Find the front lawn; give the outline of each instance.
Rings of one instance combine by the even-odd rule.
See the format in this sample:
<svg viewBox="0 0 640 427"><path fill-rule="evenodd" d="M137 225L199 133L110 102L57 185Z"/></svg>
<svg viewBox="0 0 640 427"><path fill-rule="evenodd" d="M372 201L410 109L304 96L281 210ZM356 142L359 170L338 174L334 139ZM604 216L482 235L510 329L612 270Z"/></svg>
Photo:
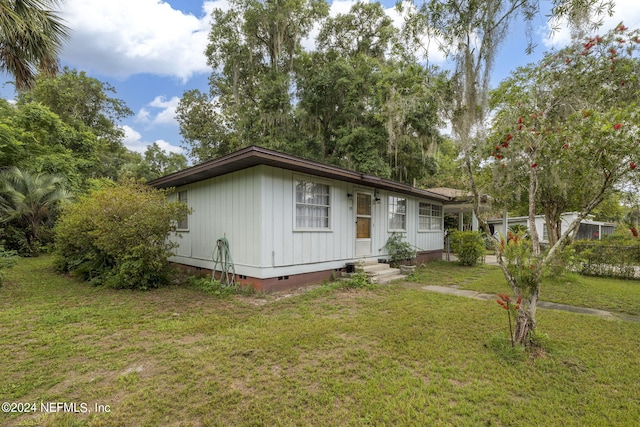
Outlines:
<svg viewBox="0 0 640 427"><path fill-rule="evenodd" d="M640 416L640 372L637 368L637 356L640 351L640 324L608 320L549 310L539 311L539 328L550 336L545 351L534 358L508 348L506 314L494 302L478 301L392 286L378 287L371 290L346 290L327 285L285 298L236 297L219 300L193 288L175 286L146 292L95 288L52 272L50 257L23 259L7 273L7 283L0 290L0 356L2 360L0 391L4 401L38 403L38 412L27 414L0 414L1 426L78 426L355 425L635 425ZM42 414L39 402L85 403L90 412ZM444 270L428 284L443 284ZM482 279L493 273L491 269L481 269ZM96 404L110 410L96 414Z"/></svg>
<svg viewBox="0 0 640 427"><path fill-rule="evenodd" d="M598 309L634 315L640 315L640 280L628 280L582 276L577 274L569 273L562 276L545 277L541 287L540 299L545 301ZM446 286L454 285L458 288L496 294L505 292L512 293L500 268L496 266L484 265L474 268L460 266L455 262L433 262L424 268L417 269L412 282Z"/></svg>

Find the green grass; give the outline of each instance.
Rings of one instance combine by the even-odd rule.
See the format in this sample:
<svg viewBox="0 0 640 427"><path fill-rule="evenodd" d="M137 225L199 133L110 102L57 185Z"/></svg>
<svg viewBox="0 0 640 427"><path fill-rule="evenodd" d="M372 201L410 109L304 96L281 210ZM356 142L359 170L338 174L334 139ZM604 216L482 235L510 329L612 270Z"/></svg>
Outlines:
<svg viewBox="0 0 640 427"><path fill-rule="evenodd" d="M539 328L550 336L544 351L534 358L508 346L506 316L495 303L448 296L394 286L347 290L327 285L287 298L237 296L218 300L193 287L171 287L145 292L95 288L52 272L50 258L24 259L7 272L7 283L0 290L0 350L3 370L0 379L0 395L9 402L86 402L92 410L95 403L110 406L110 413L0 414L0 426L169 426L410 425L635 425L640 417L640 372L637 368L637 355L640 351L640 324L602 319L550 310L539 311ZM494 272L485 267L464 277L452 271L446 280L484 280ZM445 269L435 276L445 279Z"/></svg>
<svg viewBox="0 0 640 427"><path fill-rule="evenodd" d="M540 299L545 301L598 309L633 315L640 315L640 281L582 276L577 274L568 273L562 276L545 277L541 286ZM512 293L499 267L486 265L476 268L462 267L455 263L441 262L436 262L417 270L412 281L419 283L447 286L455 286L459 288L495 294L504 292Z"/></svg>

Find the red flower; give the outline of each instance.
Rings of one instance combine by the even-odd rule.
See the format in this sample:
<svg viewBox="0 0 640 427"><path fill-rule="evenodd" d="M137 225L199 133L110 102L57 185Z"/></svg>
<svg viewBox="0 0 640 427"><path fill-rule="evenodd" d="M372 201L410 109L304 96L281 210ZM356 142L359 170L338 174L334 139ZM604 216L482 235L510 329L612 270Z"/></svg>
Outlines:
<svg viewBox="0 0 640 427"><path fill-rule="evenodd" d="M629 164L631 170L632 170L636 169L637 165L636 163L632 161L631 163L630 161L630 166Z"/></svg>
<svg viewBox="0 0 640 427"><path fill-rule="evenodd" d="M523 125L521 123L518 128L518 130L522 130L523 129Z"/></svg>
<svg viewBox="0 0 640 427"><path fill-rule="evenodd" d="M518 122L516 123L521 124L523 123L523 118L521 115L518 119Z"/></svg>
<svg viewBox="0 0 640 427"><path fill-rule="evenodd" d="M507 302L511 301L510 300L510 296L508 294L500 293L498 295L502 301Z"/></svg>
<svg viewBox="0 0 640 427"><path fill-rule="evenodd" d="M533 168L536 168L538 166L537 163L533 162L535 163L531 164L532 169Z"/></svg>
<svg viewBox="0 0 640 427"><path fill-rule="evenodd" d="M513 137L512 134L508 134L505 141L506 142L510 141Z"/></svg>
<svg viewBox="0 0 640 427"><path fill-rule="evenodd" d="M618 123L614 125L613 128L615 130L619 130L622 126L622 124L620 123Z"/></svg>
<svg viewBox="0 0 640 427"><path fill-rule="evenodd" d="M635 238L637 238L639 234L637 229L635 228L637 227L631 227L630 230L632 234Z"/></svg>
<svg viewBox="0 0 640 427"><path fill-rule="evenodd" d="M518 305L521 304L522 300L522 296L519 296L516 302Z"/></svg>
<svg viewBox="0 0 640 427"><path fill-rule="evenodd" d="M619 32L625 31L629 28L625 27L621 22L615 29L617 31L621 31Z"/></svg>
<svg viewBox="0 0 640 427"><path fill-rule="evenodd" d="M509 144L508 142L505 142L501 145L505 148L508 148Z"/></svg>

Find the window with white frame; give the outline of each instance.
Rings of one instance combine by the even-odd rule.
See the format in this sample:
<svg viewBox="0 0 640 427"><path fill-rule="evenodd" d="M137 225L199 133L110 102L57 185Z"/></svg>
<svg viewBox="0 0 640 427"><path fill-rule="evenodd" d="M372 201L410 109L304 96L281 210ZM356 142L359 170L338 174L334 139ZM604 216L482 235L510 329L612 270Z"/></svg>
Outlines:
<svg viewBox="0 0 640 427"><path fill-rule="evenodd" d="M393 196L389 196L388 203L389 220L388 225L389 230L402 231L406 230L406 212L407 202L406 198L404 198Z"/></svg>
<svg viewBox="0 0 640 427"><path fill-rule="evenodd" d="M420 202L418 210L419 226L419 231L438 230L442 230L442 206L423 202Z"/></svg>
<svg viewBox="0 0 640 427"><path fill-rule="evenodd" d="M188 230L189 226L188 220L188 216L187 214L184 218L180 219L177 223L177 229L180 230ZM179 192L178 193L178 201L184 203L188 206L188 196L187 191L181 191Z"/></svg>
<svg viewBox="0 0 640 427"><path fill-rule="evenodd" d="M330 225L330 185L307 180L298 179L295 181L296 215L295 223L297 229L329 229Z"/></svg>

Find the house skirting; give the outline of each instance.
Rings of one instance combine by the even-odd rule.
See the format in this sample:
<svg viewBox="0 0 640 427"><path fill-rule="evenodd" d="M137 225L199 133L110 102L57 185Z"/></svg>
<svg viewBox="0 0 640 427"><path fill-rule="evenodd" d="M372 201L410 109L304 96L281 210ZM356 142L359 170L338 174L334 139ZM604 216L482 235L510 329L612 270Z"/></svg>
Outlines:
<svg viewBox="0 0 640 427"><path fill-rule="evenodd" d="M264 278L264 279L241 275L236 275L236 282L243 286L251 286L255 291L268 293L285 291L302 287L319 284L325 281L330 281L340 276L341 271L346 270L344 269L335 269L270 278ZM212 270L205 268L176 263L172 263L173 266L187 272L196 275L211 276ZM219 272L216 272L216 278L219 278Z"/></svg>
<svg viewBox="0 0 640 427"><path fill-rule="evenodd" d="M340 273L346 270L346 260L344 268L333 269L268 278L257 278L249 276L240 275L236 275L236 281L243 286L250 286L258 292L263 292L268 293L285 291L302 287L319 284L325 281L330 281L340 276ZM417 265L436 260L442 260L442 250L434 250L430 251L421 251L417 253L416 260ZM176 267L195 275L211 275L212 271L211 269L196 267L178 263L171 263ZM220 274L216 271L216 278Z"/></svg>
<svg viewBox="0 0 640 427"><path fill-rule="evenodd" d="M439 250L421 251L417 252L416 259L416 265L420 265L427 262L442 260L442 249L437 249Z"/></svg>

